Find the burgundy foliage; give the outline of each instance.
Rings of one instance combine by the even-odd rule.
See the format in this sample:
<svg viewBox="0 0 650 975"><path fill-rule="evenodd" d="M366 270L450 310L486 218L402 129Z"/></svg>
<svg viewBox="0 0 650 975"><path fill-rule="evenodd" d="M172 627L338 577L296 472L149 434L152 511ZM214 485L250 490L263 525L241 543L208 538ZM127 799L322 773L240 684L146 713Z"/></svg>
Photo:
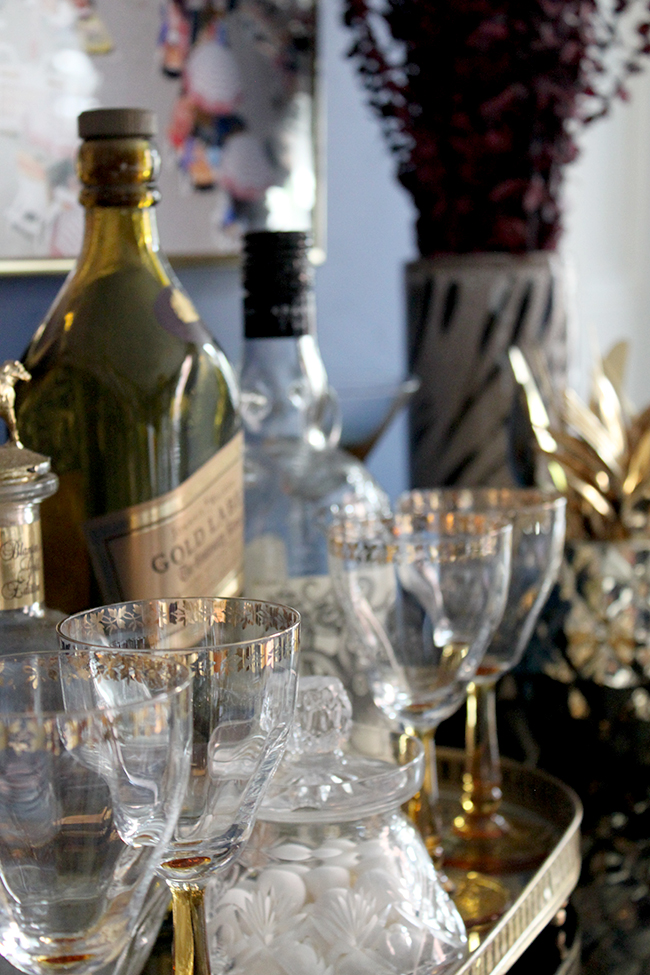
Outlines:
<svg viewBox="0 0 650 975"><path fill-rule="evenodd" d="M594 0L387 0L379 13L372 0L345 0L345 20L356 38L351 51L398 162L398 179L412 195L418 211L418 245L423 257L445 252L502 251L517 253L555 247L561 230L560 190L565 165L578 154L575 139L579 126L607 113L613 97L627 98L625 84L630 74L640 70L640 56L650 53L650 1L612 0L605 9ZM397 62L390 48L391 44L398 50Z"/></svg>

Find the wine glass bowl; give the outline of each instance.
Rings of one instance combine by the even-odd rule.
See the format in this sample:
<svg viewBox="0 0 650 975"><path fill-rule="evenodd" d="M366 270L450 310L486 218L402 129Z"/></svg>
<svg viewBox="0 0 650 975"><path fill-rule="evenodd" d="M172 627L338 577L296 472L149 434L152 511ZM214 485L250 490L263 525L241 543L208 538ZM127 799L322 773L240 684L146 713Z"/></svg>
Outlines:
<svg viewBox="0 0 650 975"><path fill-rule="evenodd" d="M368 674L375 702L391 718L424 731L455 711L462 701L465 685L472 678L504 606L508 588L510 528L502 519L461 514L421 531L412 532L406 523L340 521L333 526L330 536L330 551L338 593L352 611L351 618L365 648L364 668Z"/></svg>
<svg viewBox="0 0 650 975"><path fill-rule="evenodd" d="M105 648L98 652L71 650L62 653L38 652L4 656L0 662L0 934L3 955L15 966L28 973L93 972L115 959L124 950L140 920L153 875L173 833L189 771L191 732L191 674L181 661L140 656L126 660ZM109 684L122 702L106 703L104 684Z"/></svg>
<svg viewBox="0 0 650 975"><path fill-rule="evenodd" d="M511 521L513 529L511 578L507 601L502 619L491 641L475 680L485 683L495 680L519 662L530 640L536 621L559 571L563 553L566 501L562 496L533 489L485 488L481 489L445 489L421 491L415 490L403 494L398 501L398 518L407 518L414 529L421 530L430 522L447 514L463 512L488 513L499 515Z"/></svg>
<svg viewBox="0 0 650 975"><path fill-rule="evenodd" d="M169 844L160 859L159 872L171 889L174 912L175 942L175 969L178 975L192 971L210 971L202 903L206 882L229 866L239 854L250 833L264 790L282 755L291 724L295 702L299 614L287 607L255 600L228 598L179 598L129 602L78 614L58 626L62 646L109 646L129 657L135 652L154 651L186 663L192 674L193 702L192 764L181 810Z"/></svg>

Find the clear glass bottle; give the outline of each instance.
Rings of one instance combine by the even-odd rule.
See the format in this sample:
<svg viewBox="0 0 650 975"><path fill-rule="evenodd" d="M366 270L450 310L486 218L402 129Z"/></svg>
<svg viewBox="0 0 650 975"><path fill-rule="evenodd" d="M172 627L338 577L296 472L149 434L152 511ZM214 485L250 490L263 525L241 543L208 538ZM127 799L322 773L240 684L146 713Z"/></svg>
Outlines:
<svg viewBox="0 0 650 975"><path fill-rule="evenodd" d="M154 206L160 197L155 185L161 159L155 146L155 115L142 109L101 109L82 113L79 120L81 201L86 209L85 235L80 257L27 350L24 362L34 378L19 397L18 416L26 446L49 455L61 482L57 495L42 506L47 603L70 613L100 602L194 593L230 595L240 588L243 539L241 434L235 380L228 361L202 322L159 248Z"/></svg>
<svg viewBox="0 0 650 975"><path fill-rule="evenodd" d="M355 710L367 693L364 679L357 673L347 644L343 618L329 579L325 528L332 515L352 506L367 513L388 513L387 495L357 458L339 449L340 424L336 396L331 390L317 343L312 269L308 260L309 238L304 232L250 232L245 239L244 288L245 343L240 383L245 437L245 587L247 594L287 603L302 612L301 667L305 672L334 673L341 678L354 698Z"/></svg>

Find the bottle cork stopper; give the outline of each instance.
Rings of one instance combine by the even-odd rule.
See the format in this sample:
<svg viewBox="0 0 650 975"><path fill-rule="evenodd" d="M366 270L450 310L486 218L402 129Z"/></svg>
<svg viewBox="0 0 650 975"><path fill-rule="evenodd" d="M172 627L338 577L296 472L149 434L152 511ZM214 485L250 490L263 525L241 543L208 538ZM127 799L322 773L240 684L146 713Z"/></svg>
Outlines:
<svg viewBox="0 0 650 975"><path fill-rule="evenodd" d="M82 112L78 118L78 132L81 139L138 137L147 138L157 136L157 121L155 113L151 110L139 108L100 108Z"/></svg>

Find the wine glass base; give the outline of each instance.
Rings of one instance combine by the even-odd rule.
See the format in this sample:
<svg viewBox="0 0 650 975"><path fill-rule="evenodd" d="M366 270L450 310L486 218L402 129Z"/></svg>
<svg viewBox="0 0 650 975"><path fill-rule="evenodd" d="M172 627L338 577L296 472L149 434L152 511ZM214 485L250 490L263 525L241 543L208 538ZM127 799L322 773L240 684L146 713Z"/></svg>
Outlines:
<svg viewBox="0 0 650 975"><path fill-rule="evenodd" d="M504 827L498 836L475 836L453 832L446 836L444 842L445 857L444 866L467 871L477 871L490 875L504 875L534 870L541 865L553 847L554 837L550 828L513 818L502 820Z"/></svg>
<svg viewBox="0 0 650 975"><path fill-rule="evenodd" d="M510 891L496 879L474 871L463 873L452 869L450 876L454 886L451 896L467 929L475 931L490 927L500 918L509 906L512 900Z"/></svg>

